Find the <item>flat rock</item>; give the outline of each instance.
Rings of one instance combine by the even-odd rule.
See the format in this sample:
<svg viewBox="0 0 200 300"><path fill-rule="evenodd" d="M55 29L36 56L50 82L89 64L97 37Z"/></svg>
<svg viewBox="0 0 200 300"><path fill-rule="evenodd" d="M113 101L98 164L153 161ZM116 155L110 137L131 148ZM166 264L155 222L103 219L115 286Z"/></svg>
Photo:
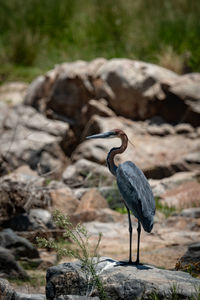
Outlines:
<svg viewBox="0 0 200 300"><path fill-rule="evenodd" d="M196 288L199 288L200 284L200 280L192 277L187 273L179 271L171 271L160 269L150 265L141 265L137 266L131 265L121 266L118 262L113 260L110 258L101 257L96 269L96 271L102 281L103 287L109 299L149 299L150 296L155 295L159 297L168 298L172 295L172 290L173 286L176 286L176 293L181 299L195 295ZM66 263L52 267L47 270L47 275L46 296L48 300L56 299L60 296L71 295L79 295L98 296L97 289L89 284L87 274L81 266L80 262L74 262L72 263Z"/></svg>
<svg viewBox="0 0 200 300"><path fill-rule="evenodd" d="M43 294L31 294L21 293L17 292L16 295L16 300L43 300L45 299L45 295Z"/></svg>

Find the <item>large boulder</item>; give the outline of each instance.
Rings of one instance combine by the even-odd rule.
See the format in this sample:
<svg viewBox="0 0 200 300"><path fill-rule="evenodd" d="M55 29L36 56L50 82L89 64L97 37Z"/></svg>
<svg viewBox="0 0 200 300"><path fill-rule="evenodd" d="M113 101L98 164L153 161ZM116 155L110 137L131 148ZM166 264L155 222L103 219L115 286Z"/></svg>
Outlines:
<svg viewBox="0 0 200 300"><path fill-rule="evenodd" d="M164 82L170 83L179 77L178 75L173 72L158 66L152 64L126 59L112 59L101 66L98 71L96 81L95 79L97 97L103 97L107 99L111 107L118 114L130 118L145 119L158 114L160 104L162 104L165 97L161 84Z"/></svg>
<svg viewBox="0 0 200 300"><path fill-rule="evenodd" d="M134 122L121 117L107 118L96 116L92 117L87 126L87 129L84 133L85 136L102 132L108 131L114 128L119 128L125 131L128 136L129 140L133 143L134 147L130 144L124 153L116 157L116 164L127 160L131 160L144 171L147 176L151 178L158 179L172 175L177 172L200 169L200 165L197 160L188 159L189 154L198 152L200 148L200 139L195 139L183 134L169 133L165 134L161 137L157 134L153 134L148 132L150 125L146 122ZM119 144L118 140L111 139L105 140L96 139L92 140L88 140L84 141L77 147L72 156L73 160L79 160L81 157L101 164L105 164L107 154L112 147L120 145ZM174 129L169 124L169 128Z"/></svg>
<svg viewBox="0 0 200 300"><path fill-rule="evenodd" d="M148 265L140 265L136 266L132 265L121 266L120 263L109 258L101 257L99 263L96 267L96 271L103 285L103 290L107 295L108 299L150 299L150 297L158 297L164 299L172 299L173 294L182 299L186 299L190 297L195 296L200 285L200 280L192 277L187 273L179 271L170 271L156 268L156 267ZM52 300L69 295L92 296L98 296L97 288L89 280L90 277L86 271L82 267L80 262L75 262L71 263L66 263L49 268L47 272L46 296L48 300Z"/></svg>
<svg viewBox="0 0 200 300"><path fill-rule="evenodd" d="M80 119L81 108L91 99L94 97L94 88L92 83L92 79L101 65L105 63L105 59L97 59L90 62L80 61L69 63L65 63L55 67L55 69L47 73L46 75L38 77L30 86L27 94L25 98L25 103L34 106L41 111L45 109L51 112L53 116L58 117L58 116L66 118L73 123L75 122L79 123Z"/></svg>
<svg viewBox="0 0 200 300"><path fill-rule="evenodd" d="M127 59L115 59L107 60L100 58L90 62L80 61L58 65L52 70L48 72L43 76L36 78L30 86L25 99L25 103L33 106L52 117L70 121L74 125L83 125L81 116L83 107L87 106L88 100L105 98L108 102L110 108L120 115L125 117L143 120L158 115L162 116L169 121L178 122L182 121L189 122L196 126L200 125L199 116L200 112L199 107L199 86L200 78L198 73L180 76L173 72L162 67L153 64ZM100 109L97 110L93 107L97 114L101 115L104 110ZM82 132L78 129L77 133Z"/></svg>
<svg viewBox="0 0 200 300"><path fill-rule="evenodd" d="M27 106L18 106L11 109L5 106L1 108L0 127L1 138L0 153L1 159L5 166L1 171L1 174L11 171L24 164L28 164L32 169L37 170L40 175L48 173L55 177L61 173L63 166L66 162L66 158L60 145L67 137L67 133L69 131L69 125L66 123L45 118L42 114L38 113L35 109Z"/></svg>

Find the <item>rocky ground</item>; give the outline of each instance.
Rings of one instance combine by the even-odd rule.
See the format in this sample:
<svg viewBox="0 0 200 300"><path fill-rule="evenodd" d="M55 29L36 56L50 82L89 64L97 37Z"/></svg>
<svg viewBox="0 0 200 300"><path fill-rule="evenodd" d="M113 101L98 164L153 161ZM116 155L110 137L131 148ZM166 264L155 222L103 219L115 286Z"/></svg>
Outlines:
<svg viewBox="0 0 200 300"><path fill-rule="evenodd" d="M9 279L16 292L20 292L44 294L44 275L48 267L56 264L56 256L54 252L42 250L33 245L37 236L59 239L62 235L62 230L55 227L52 218L52 212L56 209L69 216L73 224L84 223L91 236L91 243L95 245L99 231L103 234L99 250L100 255L117 260L128 259L128 221L114 178L109 172L105 163L106 156L110 148L119 144L118 140L85 140L85 136L118 128L125 131L131 142L125 152L116 158L117 164L130 159L142 169L149 180L156 202L155 224L152 233L148 234L142 231L141 240L141 259L143 263L171 270L182 269L199 277L200 263L200 127L200 76L197 72L180 76L170 71L152 64L124 59L115 59L108 61L104 59L97 59L91 62L80 61L59 65L44 75L37 78L28 86L22 83L10 83L0 87L0 229L0 277ZM133 225L133 256L136 250L136 221L132 215ZM37 281L31 287L30 282L33 277L37 277ZM5 290L6 283L0 289ZM67 257L62 262L71 260Z"/></svg>

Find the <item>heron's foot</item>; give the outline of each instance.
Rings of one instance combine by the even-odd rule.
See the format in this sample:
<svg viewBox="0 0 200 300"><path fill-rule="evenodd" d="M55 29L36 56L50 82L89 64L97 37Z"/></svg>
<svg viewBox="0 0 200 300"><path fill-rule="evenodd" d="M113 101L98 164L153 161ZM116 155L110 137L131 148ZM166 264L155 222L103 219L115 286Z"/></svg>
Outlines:
<svg viewBox="0 0 200 300"><path fill-rule="evenodd" d="M133 265L137 265L141 263L134 262L129 260L130 261L119 261L119 265L122 266Z"/></svg>

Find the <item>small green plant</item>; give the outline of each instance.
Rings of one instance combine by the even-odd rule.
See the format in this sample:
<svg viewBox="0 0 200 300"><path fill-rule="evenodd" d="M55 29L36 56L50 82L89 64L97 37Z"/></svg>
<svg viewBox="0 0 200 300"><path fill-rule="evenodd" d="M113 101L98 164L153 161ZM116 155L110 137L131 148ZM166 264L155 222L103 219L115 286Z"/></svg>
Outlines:
<svg viewBox="0 0 200 300"><path fill-rule="evenodd" d="M70 256L78 260L82 263L82 267L86 274L88 278L91 278L89 284L96 287L98 291L100 299L104 300L108 299L103 287L101 280L97 273L97 266L99 262L98 250L102 235L103 234L99 233L98 239L95 247L93 249L90 245L89 240L90 236L88 232L84 226L80 224L75 226L70 222L69 218L65 216L58 211L54 211L54 221L56 225L64 229L65 231L62 238L66 238L72 242L72 244L66 243L64 246L63 243L58 243L52 239L48 240L44 238L37 238L37 241L40 247L50 248L55 250L59 258L66 256Z"/></svg>
<svg viewBox="0 0 200 300"><path fill-rule="evenodd" d="M24 285L24 283L28 283L26 284L29 285L33 287L44 286L45 286L46 282L45 274L31 274L30 278L26 279L9 279L10 282L15 284L19 286Z"/></svg>
<svg viewBox="0 0 200 300"><path fill-rule="evenodd" d="M172 215L176 210L177 209L173 206L169 206L166 204L162 204L160 200L160 197L155 197L155 199L156 209L163 213L167 219L170 215Z"/></svg>
<svg viewBox="0 0 200 300"><path fill-rule="evenodd" d="M187 264L183 264L185 263L180 260L182 259L178 260L175 266L176 271L177 270L181 270L190 274L191 276L196 277L200 274L200 264L199 260L198 262L191 262Z"/></svg>

